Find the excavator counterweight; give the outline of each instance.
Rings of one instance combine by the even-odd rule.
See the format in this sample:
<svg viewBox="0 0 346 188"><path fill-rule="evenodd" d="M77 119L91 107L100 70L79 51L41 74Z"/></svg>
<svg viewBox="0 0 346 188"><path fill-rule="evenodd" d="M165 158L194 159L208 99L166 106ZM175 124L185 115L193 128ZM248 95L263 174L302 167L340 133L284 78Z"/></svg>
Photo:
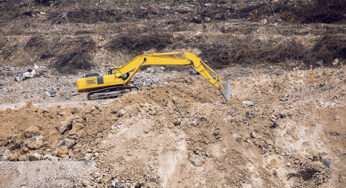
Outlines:
<svg viewBox="0 0 346 188"><path fill-rule="evenodd" d="M82 78L76 80L77 91L82 92L89 92L88 97L89 100L96 99L102 99L107 98L116 97L137 88L135 86L131 86L130 81L137 72L142 66L159 65L186 65L190 66L195 70L203 77L221 91L222 94L228 102L230 98L231 94L231 85L227 82L223 82L218 74L215 73L210 67L194 54L187 52L174 52L170 53L157 53L137 56L124 65L119 67L113 67L107 72L109 73L102 76L95 74L88 74Z"/></svg>

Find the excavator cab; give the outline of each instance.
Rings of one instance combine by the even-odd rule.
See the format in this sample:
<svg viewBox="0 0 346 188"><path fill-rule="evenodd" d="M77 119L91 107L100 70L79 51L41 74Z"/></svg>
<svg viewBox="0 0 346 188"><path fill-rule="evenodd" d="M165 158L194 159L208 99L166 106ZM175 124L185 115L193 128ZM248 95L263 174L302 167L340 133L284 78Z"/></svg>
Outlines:
<svg viewBox="0 0 346 188"><path fill-rule="evenodd" d="M119 76L115 73L118 73L123 80L126 80L130 75L130 73L129 72L125 74L120 74L119 69L121 68L119 67L111 67L108 71L108 75L114 75L118 77Z"/></svg>
<svg viewBox="0 0 346 188"><path fill-rule="evenodd" d="M120 67L112 67L108 70L108 74L115 74L116 72Z"/></svg>

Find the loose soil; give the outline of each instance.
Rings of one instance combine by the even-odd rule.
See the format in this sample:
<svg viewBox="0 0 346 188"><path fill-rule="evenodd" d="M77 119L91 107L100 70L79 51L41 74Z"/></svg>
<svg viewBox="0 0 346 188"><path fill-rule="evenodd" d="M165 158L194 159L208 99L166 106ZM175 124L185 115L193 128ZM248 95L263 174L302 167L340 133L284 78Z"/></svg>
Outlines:
<svg viewBox="0 0 346 188"><path fill-rule="evenodd" d="M345 74L346 34L344 1L257 1L144 1L75 1L27 0L20 3L9 1L0 2L0 129L0 187L60 187L287 187L343 187L346 183L345 157L346 135ZM138 72L133 80L141 89L115 99L87 101L85 93L78 93L75 89L75 80L90 72L106 73L107 68L121 65L139 54L171 51L189 51L199 56L219 74L223 80L232 84L232 94L230 102L226 103L220 92L200 76L191 74L185 67L149 67ZM19 82L14 81L13 74L24 71L35 64L39 66L39 76ZM55 97L46 96L45 91L57 91Z"/></svg>

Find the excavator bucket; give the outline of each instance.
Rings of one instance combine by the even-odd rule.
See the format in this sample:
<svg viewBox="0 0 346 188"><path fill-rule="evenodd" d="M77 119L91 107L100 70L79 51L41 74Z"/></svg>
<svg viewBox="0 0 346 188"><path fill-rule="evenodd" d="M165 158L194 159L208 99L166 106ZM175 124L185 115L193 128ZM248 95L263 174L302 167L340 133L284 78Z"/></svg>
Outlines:
<svg viewBox="0 0 346 188"><path fill-rule="evenodd" d="M230 83L226 82L224 82L223 85L223 87L220 87L220 90L222 94L226 100L228 102L229 102L231 94L231 87Z"/></svg>

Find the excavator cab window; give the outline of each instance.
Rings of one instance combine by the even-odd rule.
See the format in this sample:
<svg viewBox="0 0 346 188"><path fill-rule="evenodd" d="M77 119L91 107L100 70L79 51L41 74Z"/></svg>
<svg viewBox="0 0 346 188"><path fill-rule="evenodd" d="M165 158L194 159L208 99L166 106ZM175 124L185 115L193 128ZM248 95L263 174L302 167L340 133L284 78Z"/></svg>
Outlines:
<svg viewBox="0 0 346 188"><path fill-rule="evenodd" d="M108 74L115 74L116 70L120 69L118 68L120 67L112 67L108 70Z"/></svg>
<svg viewBox="0 0 346 188"><path fill-rule="evenodd" d="M119 69L116 67L112 68L111 67L108 71L108 74L111 75L116 73L116 69L117 70ZM127 74L124 74L120 77L124 80L126 80L130 75L130 73L125 73Z"/></svg>
<svg viewBox="0 0 346 188"><path fill-rule="evenodd" d="M111 68L108 70L108 74L115 74L115 71L118 69L116 68Z"/></svg>

